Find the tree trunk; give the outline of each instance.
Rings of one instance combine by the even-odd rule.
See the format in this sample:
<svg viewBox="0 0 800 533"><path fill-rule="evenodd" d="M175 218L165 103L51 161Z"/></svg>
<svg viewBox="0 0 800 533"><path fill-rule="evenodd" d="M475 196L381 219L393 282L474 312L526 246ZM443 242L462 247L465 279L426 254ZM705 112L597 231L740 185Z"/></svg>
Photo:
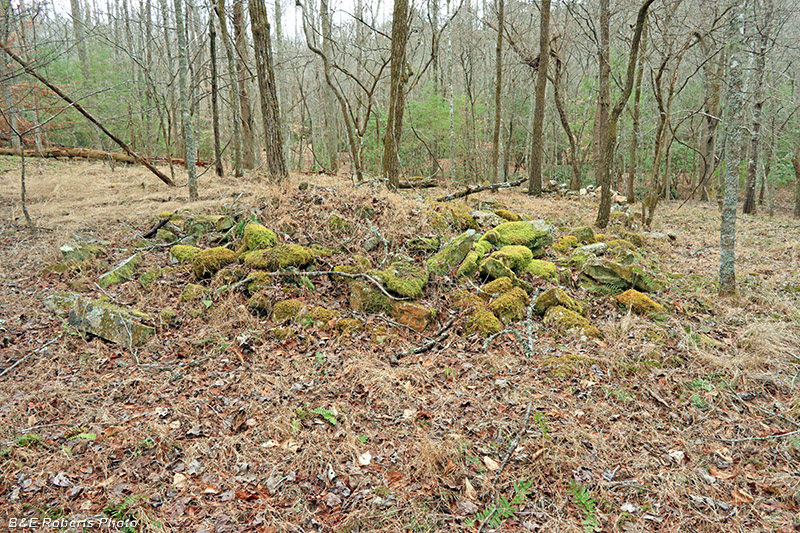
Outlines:
<svg viewBox="0 0 800 533"><path fill-rule="evenodd" d="M394 3L392 23L391 44L390 79L390 88L389 105L386 129L384 136L384 148L382 160L382 170L390 188L395 189L399 187L399 144L401 139L403 115L405 104L405 84L409 76L406 61L406 48L409 32L409 5L408 0L396 0Z"/></svg>
<svg viewBox="0 0 800 533"><path fill-rule="evenodd" d="M226 54L227 68L230 80L229 91L229 98L232 109L233 119L233 157L234 177L243 177L243 147L241 110L240 103L236 90L237 82L240 78L241 72L237 72L232 42L227 27L225 0L217 0L215 7L215 11L220 24L220 30L222 39Z"/></svg>
<svg viewBox="0 0 800 533"><path fill-rule="evenodd" d="M495 60L496 65L495 92L495 113L491 163L492 167L491 182L496 184L499 180L498 175L498 168L500 144L500 135L502 118L502 62L505 0L497 0L498 4L498 23Z"/></svg>
<svg viewBox="0 0 800 533"><path fill-rule="evenodd" d="M332 174L337 174L339 167L339 143L337 115L335 111L336 105L336 98L333 89L327 84L322 88L323 100L323 114L324 124L323 135L325 142L325 149L327 157L327 170ZM320 0L320 13L322 36L322 51L329 60L332 56L332 38L331 15L328 0ZM326 81L330 76L330 72L325 73Z"/></svg>
<svg viewBox="0 0 800 533"><path fill-rule="evenodd" d="M700 146L701 152L699 175L699 186L701 194L701 201L708 201L710 197L708 193L708 181L716 166L715 159L716 130L719 123L720 99L721 94L722 78L724 67L724 53L720 52L716 64L710 61L704 70L704 86L705 98L703 127L705 137Z"/></svg>
<svg viewBox="0 0 800 533"><path fill-rule="evenodd" d="M276 90L270 38L270 29L264 0L250 0L249 7L254 44L255 57L263 120L264 124L265 148L268 168L271 178L277 182L289 178L285 163L280 122L280 113Z"/></svg>
<svg viewBox="0 0 800 533"><path fill-rule="evenodd" d="M796 181L795 186L795 198L794 211L793 213L796 218L800 218L800 141L795 145L792 159L792 163Z"/></svg>
<svg viewBox="0 0 800 533"><path fill-rule="evenodd" d="M195 163L195 146L192 119L190 111L189 92L187 76L188 76L187 47L185 31L182 0L174 0L174 7L175 11L178 53L179 95L182 118L182 123L185 151L186 166L188 177L189 198L191 202L198 200L197 181Z"/></svg>
<svg viewBox="0 0 800 533"><path fill-rule="evenodd" d="M647 25L645 21L645 26L643 30L640 57L636 77L634 95L633 120L630 143L629 162L626 190L626 198L628 203L634 203L636 198L635 191L635 180L637 172L637 153L640 134L640 105L642 89L642 83L647 43Z"/></svg>
<svg viewBox="0 0 800 533"><path fill-rule="evenodd" d="M743 57L742 50L745 44L744 23L747 0L739 0L731 13L727 46L729 51L729 73L727 98L725 158L725 174L723 186L723 200L721 217L719 295L734 295L736 291L735 266L735 238L739 177L739 159L741 140L743 135L742 118L744 106L744 96L742 67Z"/></svg>
<svg viewBox="0 0 800 533"><path fill-rule="evenodd" d="M543 142L543 130L546 90L550 51L549 21L550 17L550 0L541 0L540 19L539 52L537 73L535 89L535 96L533 122L531 136L531 151L529 169L529 195L541 196L542 191L542 172L544 147Z"/></svg>
<svg viewBox="0 0 800 533"><path fill-rule="evenodd" d="M213 16L209 16L209 23L210 66L212 114L212 122L214 142L214 146L215 168L217 176L223 177L224 173L221 155L218 104L217 70L216 55L216 33Z"/></svg>
<svg viewBox="0 0 800 533"><path fill-rule="evenodd" d="M259 158L255 148L254 127L254 120L252 114L248 85L249 76L247 72L246 63L248 56L248 46L244 18L244 7L241 0L234 0L233 9L233 26L236 55L235 68L238 91L238 112L240 116L242 152L242 166L246 169L252 169L257 166Z"/></svg>
<svg viewBox="0 0 800 533"><path fill-rule="evenodd" d="M601 199L595 224L601 229L607 226L609 220L612 200L610 183L611 179L611 171L614 161L614 152L617 136L617 124L631 94L634 82L634 77L642 33L648 9L654 0L645 0L638 13L629 55L626 76L622 93L616 103L609 116L605 134L602 139L602 158L599 176L599 184L601 188ZM609 0L601 0L603 4Z"/></svg>
<svg viewBox="0 0 800 533"><path fill-rule="evenodd" d="M599 16L600 34L600 39L598 51L599 72L598 77L598 97L594 127L595 137L594 141L595 153L594 159L595 171L595 186L600 187L603 183L604 176L610 173L610 168L604 171L605 145L605 140L607 136L608 122L608 115L610 104L610 65L609 61L610 51L610 44L609 27L610 23L609 0L600 0L600 12Z"/></svg>

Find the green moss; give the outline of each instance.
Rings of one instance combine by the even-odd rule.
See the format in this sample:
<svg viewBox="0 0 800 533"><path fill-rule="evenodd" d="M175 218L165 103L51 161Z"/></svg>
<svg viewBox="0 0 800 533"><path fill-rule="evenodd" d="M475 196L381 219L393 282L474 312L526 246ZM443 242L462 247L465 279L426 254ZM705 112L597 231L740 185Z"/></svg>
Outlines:
<svg viewBox="0 0 800 533"><path fill-rule="evenodd" d="M478 309L484 307L484 300L477 295L466 290L461 290L454 293L452 301L453 305L461 309Z"/></svg>
<svg viewBox="0 0 800 533"><path fill-rule="evenodd" d="M212 276L222 268L237 261L237 256L232 250L222 247L216 247L210 249L202 250L193 256L192 260L193 270L196 277L200 279Z"/></svg>
<svg viewBox="0 0 800 533"><path fill-rule="evenodd" d="M364 328L364 323L358 319L350 318L342 318L337 321L335 325L335 329L344 335L356 333L362 331Z"/></svg>
<svg viewBox="0 0 800 533"><path fill-rule="evenodd" d="M411 298L417 298L422 296L422 290L424 286L428 281L429 277L428 271L407 261L401 260L393 262L388 268L380 272L380 276L387 289L401 296Z"/></svg>
<svg viewBox="0 0 800 533"><path fill-rule="evenodd" d="M406 242L406 248L412 251L423 252L437 252L442 244L442 237L438 236L424 237L418 237L410 239Z"/></svg>
<svg viewBox="0 0 800 533"><path fill-rule="evenodd" d="M565 334L576 330L586 337L598 338L602 338L602 335L598 328L590 323L586 318L576 312L558 305L548 309L544 316L544 321L545 325L555 327L560 333Z"/></svg>
<svg viewBox="0 0 800 533"><path fill-rule="evenodd" d="M246 253L243 257L245 264L251 268L272 271L293 267L304 267L314 262L315 256L312 250L304 246L293 244L281 244L265 250L258 250Z"/></svg>
<svg viewBox="0 0 800 533"><path fill-rule="evenodd" d="M244 249L250 251L264 249L273 247L277 242L277 236L273 231L258 223L250 223L245 226L243 239Z"/></svg>
<svg viewBox="0 0 800 533"><path fill-rule="evenodd" d="M391 307L391 302L389 298L373 285L365 282L355 280L350 282L349 303L352 310L365 313L375 313L388 312Z"/></svg>
<svg viewBox="0 0 800 533"><path fill-rule="evenodd" d="M518 287L514 288L498 297L490 303L489 308L503 323L508 323L514 320L519 320L524 318L529 299L527 293L522 289Z"/></svg>
<svg viewBox="0 0 800 533"><path fill-rule="evenodd" d="M502 325L500 321L492 312L486 309L479 309L472 314L468 319L465 327L467 335L477 333L485 337L487 337L502 330Z"/></svg>
<svg viewBox="0 0 800 533"><path fill-rule="evenodd" d="M542 260L532 259L525 268L525 272L556 283L558 280L558 271L556 265L551 262Z"/></svg>
<svg viewBox="0 0 800 533"><path fill-rule="evenodd" d="M321 306L314 306L308 314L315 326L321 329L326 330L330 328L334 320L338 319L340 315L338 311L325 308Z"/></svg>
<svg viewBox="0 0 800 533"><path fill-rule="evenodd" d="M167 323L167 324L173 321L177 314L175 310L169 309L163 309L159 312L162 322Z"/></svg>
<svg viewBox="0 0 800 533"><path fill-rule="evenodd" d="M645 239L643 235L639 233L633 232L623 232L621 235L622 238L631 243L636 247L643 247Z"/></svg>
<svg viewBox="0 0 800 533"><path fill-rule="evenodd" d="M616 299L619 305L625 308L629 308L638 314L647 314L659 312L663 312L665 310L663 306L654 301L646 295L634 289L630 289L616 296Z"/></svg>
<svg viewBox="0 0 800 533"><path fill-rule="evenodd" d="M512 279L516 278L514 271L510 268L500 259L491 256L480 263L480 275L495 279L503 277L508 277Z"/></svg>
<svg viewBox="0 0 800 533"><path fill-rule="evenodd" d="M460 277L473 277L477 272L479 267L478 262L482 256L477 252L471 249L467 254L458 269L456 274Z"/></svg>
<svg viewBox="0 0 800 533"><path fill-rule="evenodd" d="M567 235L562 237L553 245L553 249L558 252L562 253L566 253L579 245L578 239L573 235Z"/></svg>
<svg viewBox="0 0 800 533"><path fill-rule="evenodd" d="M63 261L68 263L82 261L87 259L90 257L106 255L105 249L100 246L89 244L64 244L59 249L62 255Z"/></svg>
<svg viewBox="0 0 800 533"><path fill-rule="evenodd" d="M264 292L257 292L248 299L247 307L265 316L269 316L272 310L272 301Z"/></svg>
<svg viewBox="0 0 800 533"><path fill-rule="evenodd" d="M337 253L337 250L325 247L315 243L310 245L310 249L312 250L316 257L329 257Z"/></svg>
<svg viewBox="0 0 800 533"><path fill-rule="evenodd" d="M283 323L292 320L305 310L305 304L301 300L295 299L289 299L275 304L272 309L271 320L276 323Z"/></svg>
<svg viewBox="0 0 800 533"><path fill-rule="evenodd" d="M246 278L249 274L248 270L240 266L229 266L218 271L214 277L214 282L215 286L220 287L236 283Z"/></svg>
<svg viewBox="0 0 800 533"><path fill-rule="evenodd" d="M186 234L193 235L196 239L213 229L217 229L217 224L222 222L225 218L223 215L194 215L185 219L183 223L183 229Z"/></svg>
<svg viewBox="0 0 800 533"><path fill-rule="evenodd" d="M630 250L636 249L635 248L634 244L624 239L613 239L606 242L610 249L616 249L618 248Z"/></svg>
<svg viewBox="0 0 800 533"><path fill-rule="evenodd" d="M499 225L485 234L483 238L492 244L499 247L510 245L519 245L529 247L532 251L536 251L552 242L552 238L548 232L535 229L533 225L526 221L520 221L516 222L506 222Z"/></svg>
<svg viewBox="0 0 800 533"><path fill-rule="evenodd" d="M486 284L481 288L482 292L492 297L509 292L514 286L512 279L508 277L500 277Z"/></svg>
<svg viewBox="0 0 800 533"><path fill-rule="evenodd" d="M188 283L184 288L179 298L180 303L185 303L202 297L209 291L204 287L197 284Z"/></svg>
<svg viewBox="0 0 800 533"><path fill-rule="evenodd" d="M146 289L150 288L155 281L161 277L169 274L177 270L175 267L166 267L164 268L155 269L142 273L139 277L139 282L142 288Z"/></svg>
<svg viewBox="0 0 800 533"><path fill-rule="evenodd" d="M510 211L506 209L499 209L494 211L495 214L507 221L515 222L521 220L519 215Z"/></svg>
<svg viewBox="0 0 800 533"><path fill-rule="evenodd" d="M489 253L492 248L492 243L487 240L482 236L473 246L473 250L474 250L482 257Z"/></svg>
<svg viewBox="0 0 800 533"><path fill-rule="evenodd" d="M432 210L426 213L430 225L438 231L444 232L454 228L459 231L465 231L469 229L477 230L479 226L476 220L470 213L470 209L466 204L460 203L440 203L436 202L431 204Z"/></svg>
<svg viewBox="0 0 800 533"><path fill-rule="evenodd" d="M589 226L577 226L569 230L569 235L575 236L578 241L586 243L590 243L594 242L595 233L593 229Z"/></svg>
<svg viewBox="0 0 800 533"><path fill-rule="evenodd" d="M584 311L582 306L571 297L562 289L556 287L550 289L538 296L534 305L535 312L540 316L545 314L551 307L560 306L580 314Z"/></svg>
<svg viewBox="0 0 800 533"><path fill-rule="evenodd" d="M194 258L202 249L193 246L185 245L175 245L170 248L170 256L172 261L176 263L186 263L191 262Z"/></svg>
<svg viewBox="0 0 800 533"><path fill-rule="evenodd" d="M332 269L336 272L340 272L350 274L356 274L360 272L359 268L355 266L351 265L337 265Z"/></svg>
<svg viewBox="0 0 800 533"><path fill-rule="evenodd" d="M328 228L331 232L350 231L352 227L351 223L337 214L331 214L328 219L327 224Z"/></svg>
<svg viewBox="0 0 800 533"><path fill-rule="evenodd" d="M499 260L516 273L521 273L533 258L533 253L527 246L511 245L503 247L491 254L491 258Z"/></svg>
<svg viewBox="0 0 800 533"><path fill-rule="evenodd" d="M133 278L136 271L143 261L142 255L137 253L123 261L117 265L111 270L100 276L98 280L98 285L104 289L112 285L119 284L129 280Z"/></svg>
<svg viewBox="0 0 800 533"><path fill-rule="evenodd" d="M160 228L156 233L156 238L160 241L165 243L169 243L174 242L177 238L176 234L168 229Z"/></svg>

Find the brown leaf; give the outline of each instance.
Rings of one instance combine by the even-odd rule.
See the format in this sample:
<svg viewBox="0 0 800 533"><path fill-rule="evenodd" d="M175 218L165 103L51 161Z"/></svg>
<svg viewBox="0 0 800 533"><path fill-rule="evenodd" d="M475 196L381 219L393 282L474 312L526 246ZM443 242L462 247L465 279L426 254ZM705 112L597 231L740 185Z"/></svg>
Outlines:
<svg viewBox="0 0 800 533"><path fill-rule="evenodd" d="M236 497L242 500L246 501L250 501L258 499L259 495L251 492L247 490L240 490L235 492Z"/></svg>
<svg viewBox="0 0 800 533"><path fill-rule="evenodd" d="M754 500L753 496L745 489L732 489L732 496L735 504L740 505L743 503L752 503Z"/></svg>
<svg viewBox="0 0 800 533"><path fill-rule="evenodd" d="M728 480L734 478L738 476L738 472L730 471L724 471L717 468L711 465L709 469L710 474L719 479L724 480Z"/></svg>

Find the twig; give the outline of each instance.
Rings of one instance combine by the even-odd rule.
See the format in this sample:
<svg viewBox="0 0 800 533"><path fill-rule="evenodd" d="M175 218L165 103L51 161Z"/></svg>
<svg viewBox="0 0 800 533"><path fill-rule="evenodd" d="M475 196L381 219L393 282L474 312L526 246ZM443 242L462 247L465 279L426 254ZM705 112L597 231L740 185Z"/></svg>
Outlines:
<svg viewBox="0 0 800 533"><path fill-rule="evenodd" d="M461 191L436 198L436 202L444 202L465 197L472 194L485 191L492 191L504 188L508 188L518 186L527 181L527 178L522 178L512 182L505 182L481 186L470 186Z"/></svg>
<svg viewBox="0 0 800 533"><path fill-rule="evenodd" d="M762 437L751 437L736 439L727 439L714 435L718 440L729 443L736 443L752 441L766 441L768 440L782 438L798 434L800 434L800 430L794 430L794 431L773 435Z"/></svg>
<svg viewBox="0 0 800 533"><path fill-rule="evenodd" d="M156 225L143 235L143 238L147 239L152 237L156 235L158 230L170 222L170 217L166 217L158 222Z"/></svg>
<svg viewBox="0 0 800 533"><path fill-rule="evenodd" d="M15 368L30 357L30 356L43 350L58 340L63 336L63 332L53 339L36 349L30 352L5 369L0 373L0 377L2 377Z"/></svg>
<svg viewBox="0 0 800 533"><path fill-rule="evenodd" d="M398 327L402 327L407 329L412 332L421 336L428 340L432 340L432 338L417 330L408 325L398 322L387 317L382 316L381 314L376 317L386 322Z"/></svg>
<svg viewBox="0 0 800 533"><path fill-rule="evenodd" d="M390 363L396 365L400 359L407 356L426 352L447 338L448 335L447 330L452 326L455 321L455 318L451 318L448 322L437 331L436 336L430 341L423 345L416 348L395 354L390 354Z"/></svg>
<svg viewBox="0 0 800 533"><path fill-rule="evenodd" d="M527 407L522 427L512 442L504 458L500 468L494 478L498 479L504 470L513 454L518 446L522 437L527 430L529 420L532 407L532 403L529 403Z"/></svg>

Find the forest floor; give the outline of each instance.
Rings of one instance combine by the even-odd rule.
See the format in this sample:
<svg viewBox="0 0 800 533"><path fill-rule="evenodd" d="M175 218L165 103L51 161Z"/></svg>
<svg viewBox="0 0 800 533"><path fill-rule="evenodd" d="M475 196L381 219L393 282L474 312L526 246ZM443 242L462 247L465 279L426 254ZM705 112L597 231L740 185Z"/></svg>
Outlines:
<svg viewBox="0 0 800 533"><path fill-rule="evenodd" d="M193 275L185 268L170 272L147 290L136 280L100 289L96 277L126 257L161 212L190 208L194 212L254 217L286 241L337 248L315 268L351 263L354 254L367 255L377 264L413 237L434 234L427 197L442 190L387 192L381 183L356 187L341 178L297 175L280 187L257 181L201 178L202 201L188 205L184 189L169 189L139 168L38 160L28 168L29 209L39 231L32 235L25 226L19 203L17 162L7 157L0 164L0 264L0 529L12 518L108 517L137 519L136 531L681 531L795 531L800 526L800 223L782 209L774 216L740 216L737 229L738 297L723 300L716 296L719 215L715 204L669 203L658 213L655 231L674 231L676 240L648 239L639 251L667 285L653 296L668 311L651 317L630 314L616 305L613 294L582 289L571 272L565 290L585 303L603 339L559 334L533 318L533 357L526 356L513 335L500 336L485 349L485 338L464 333L465 316L452 301L459 282L446 276L430 280L420 301L439 310L434 324L421 335L382 316L354 313L348 305L347 283L321 276L303 284L277 277L270 297L303 299L365 322L365 328L353 334L300 321L278 335L273 323L248 309L243 291L219 291L201 302L179 303L179 296ZM74 290L149 313L157 333L147 344L132 350L81 333L44 307L41 298L60 290ZM557 237L570 227L593 222L595 199L529 198L516 189L468 197L470 207L484 201L555 225ZM62 262L59 248L77 233L105 241L106 254L58 272L48 267ZM390 363L391 355L426 344L452 318L456 322L431 349ZM169 266L168 246L144 250L144 270ZM367 254L363 243L378 233L384 242ZM329 223L333 213L348 222L344 230ZM177 314L169 323L159 317L166 308ZM537 291L550 282L531 280ZM544 258L559 263L556 251Z"/></svg>

